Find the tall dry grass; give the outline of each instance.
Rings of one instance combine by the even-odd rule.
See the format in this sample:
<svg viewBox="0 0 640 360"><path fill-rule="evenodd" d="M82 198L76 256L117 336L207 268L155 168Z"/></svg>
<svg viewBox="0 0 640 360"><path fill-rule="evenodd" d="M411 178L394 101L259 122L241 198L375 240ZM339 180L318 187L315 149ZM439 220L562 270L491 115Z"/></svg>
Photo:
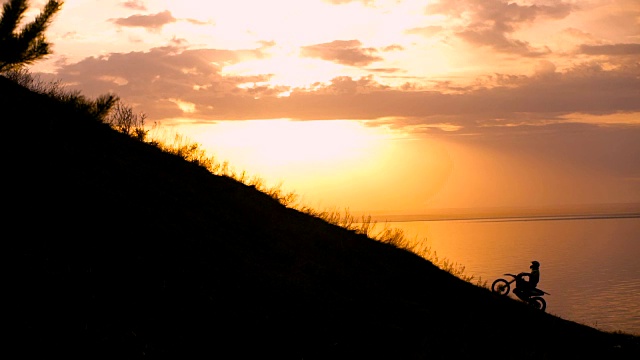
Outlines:
<svg viewBox="0 0 640 360"><path fill-rule="evenodd" d="M61 81L46 81L29 73L25 68L7 72L1 75L37 93L46 95L90 115L96 120L110 125L113 129L140 141L153 145L165 152L179 156L185 160L203 167L215 175L228 177L246 185L252 186L271 197L285 206L317 218L378 241L412 252L424 258L440 268L464 280L487 288L487 283L480 278L466 274L464 266L448 259L439 257L426 240L408 239L403 230L391 227L388 223L379 224L369 216L354 217L347 208L341 211L337 209L317 210L298 202L299 197L295 192L283 190L283 184L269 185L263 178L253 175L244 170L239 171L231 167L228 161L221 161L203 149L201 145L174 131L163 127L157 123L150 127L145 126L146 114L133 112L132 108L122 103L117 96L110 94L103 95L94 100L85 97L78 91L68 90Z"/></svg>
<svg viewBox="0 0 640 360"><path fill-rule="evenodd" d="M279 183L275 186L267 186L265 180L258 176L250 176L245 170L237 171L230 166L228 161L221 161L201 147L201 145L174 131L164 128L157 124L148 133L148 141L166 152L180 156L186 160L204 167L216 175L229 177L247 185L253 186L257 189L267 194L285 206L295 209L309 215L322 219L327 222L364 235L374 240L390 244L396 247L410 251L424 258L440 268L464 280L486 288L486 281L466 273L465 266L445 258L439 257L437 253L429 244L426 238L421 240L408 238L403 230L392 227L386 222L381 224L373 220L369 214L358 217L352 215L348 209L341 210L333 209L318 210L298 202L299 196L294 192L287 192L282 189L283 184Z"/></svg>

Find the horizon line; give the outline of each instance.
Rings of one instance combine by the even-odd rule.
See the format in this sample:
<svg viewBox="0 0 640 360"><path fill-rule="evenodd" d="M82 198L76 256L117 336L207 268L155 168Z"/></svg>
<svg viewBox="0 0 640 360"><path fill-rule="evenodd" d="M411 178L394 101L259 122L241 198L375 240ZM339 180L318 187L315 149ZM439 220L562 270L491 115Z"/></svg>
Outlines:
<svg viewBox="0 0 640 360"><path fill-rule="evenodd" d="M612 203L610 204L591 204L526 207L496 207L474 208L452 208L432 209L428 211L418 213L388 212L380 211L367 214L372 220L392 222L427 221L454 221L458 220L473 221L524 221L598 219L623 218L640 218L640 203Z"/></svg>
<svg viewBox="0 0 640 360"><path fill-rule="evenodd" d="M527 221L543 221L566 220L585 220L608 219L640 218L640 212L634 213L604 214L582 214L560 215L513 215L509 216L487 215L470 216L458 215L459 216L451 215L386 215L370 216L373 221L397 222L432 221L463 221L486 222L504 222Z"/></svg>

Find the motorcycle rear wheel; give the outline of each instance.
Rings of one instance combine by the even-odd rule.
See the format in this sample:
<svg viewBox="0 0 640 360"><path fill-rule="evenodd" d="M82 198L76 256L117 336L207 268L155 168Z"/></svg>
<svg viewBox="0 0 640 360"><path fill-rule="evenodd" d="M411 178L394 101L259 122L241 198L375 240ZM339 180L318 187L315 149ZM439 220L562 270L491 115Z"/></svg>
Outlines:
<svg viewBox="0 0 640 360"><path fill-rule="evenodd" d="M509 294L510 290L510 283L506 280L501 278L496 280L492 283L491 288L492 292L493 292L499 295L505 296Z"/></svg>
<svg viewBox="0 0 640 360"><path fill-rule="evenodd" d="M533 306L535 308L540 310L544 312L546 309L546 300L541 297L533 297L529 300L529 304Z"/></svg>

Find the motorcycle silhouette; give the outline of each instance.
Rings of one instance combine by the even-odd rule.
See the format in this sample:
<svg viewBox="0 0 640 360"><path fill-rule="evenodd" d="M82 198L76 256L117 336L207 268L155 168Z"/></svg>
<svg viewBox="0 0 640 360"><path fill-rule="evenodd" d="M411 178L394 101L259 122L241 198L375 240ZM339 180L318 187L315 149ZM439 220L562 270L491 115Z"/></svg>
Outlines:
<svg viewBox="0 0 640 360"><path fill-rule="evenodd" d="M524 290L524 287L517 288L519 284L524 281L523 278L522 273L516 275L507 273L503 275L512 277L511 281L503 278L499 278L494 281L491 286L492 292L502 296L507 296L511 289L511 284L515 282L516 284L513 293L521 300L537 309L538 309L544 312L546 309L546 301L542 296L551 294L536 288Z"/></svg>

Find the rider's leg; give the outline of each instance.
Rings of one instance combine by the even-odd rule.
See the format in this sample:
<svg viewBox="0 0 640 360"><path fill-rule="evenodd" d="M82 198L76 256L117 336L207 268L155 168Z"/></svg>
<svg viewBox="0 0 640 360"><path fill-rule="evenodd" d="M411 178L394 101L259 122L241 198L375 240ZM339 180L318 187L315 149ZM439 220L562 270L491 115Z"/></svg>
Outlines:
<svg viewBox="0 0 640 360"><path fill-rule="evenodd" d="M514 296L515 294L518 298L522 298L523 292L522 294L522 289L521 287L517 287L513 290Z"/></svg>
<svg viewBox="0 0 640 360"><path fill-rule="evenodd" d="M521 282L513 291L516 296L522 300L526 300L528 296L529 292L529 288L527 283L525 282Z"/></svg>

